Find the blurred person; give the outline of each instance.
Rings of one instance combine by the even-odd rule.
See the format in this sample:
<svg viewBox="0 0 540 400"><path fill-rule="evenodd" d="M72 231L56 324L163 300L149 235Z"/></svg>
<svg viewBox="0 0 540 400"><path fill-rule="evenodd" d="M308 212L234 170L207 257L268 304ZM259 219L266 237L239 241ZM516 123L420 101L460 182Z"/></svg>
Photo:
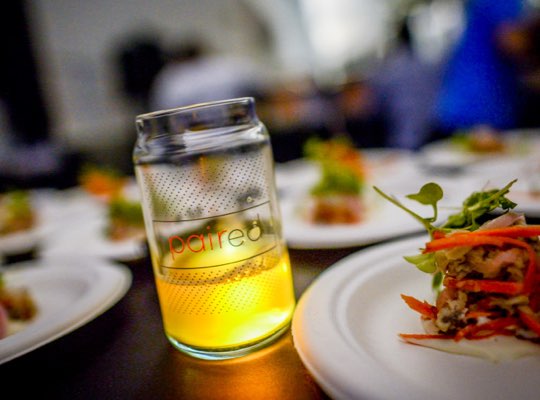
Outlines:
<svg viewBox="0 0 540 400"><path fill-rule="evenodd" d="M386 131L380 115L375 110L374 92L370 84L360 77L351 76L347 80L339 89L337 93L336 100L338 111L342 117L344 127L343 130L347 133L354 145L360 148L378 148L386 146Z"/></svg>
<svg viewBox="0 0 540 400"><path fill-rule="evenodd" d="M241 57L217 54L206 52L204 46L196 43L190 43L175 50L169 61L157 75L152 85L150 97L150 110L158 110L174 108L204 102L251 96L256 97L263 87L263 78L260 68L249 60Z"/></svg>
<svg viewBox="0 0 540 400"><path fill-rule="evenodd" d="M328 138L334 134L339 127L334 118L339 115L330 96L326 95L317 85L311 76L306 75L293 79L275 83L272 87L265 91L259 100L258 105L259 115L269 130L273 148L274 159L278 162L285 162L303 157L304 142L313 137Z"/></svg>
<svg viewBox="0 0 540 400"><path fill-rule="evenodd" d="M11 24L1 24L0 36L10 39L2 41L3 51L3 61L0 65L0 190L49 186L64 187L74 184L72 167L77 161L77 155L69 153L51 134L48 104L40 81L39 64L36 59L26 10L27 2L7 2L3 10L4 16Z"/></svg>
<svg viewBox="0 0 540 400"><path fill-rule="evenodd" d="M436 105L437 125L433 139L448 137L458 130L467 130L482 125L501 130L514 128L518 122L519 99L519 88L516 67L501 45L502 34L506 26L519 20L524 12L524 0L468 0L465 5L466 22L464 30L446 64L440 91Z"/></svg>
<svg viewBox="0 0 540 400"><path fill-rule="evenodd" d="M540 115L538 112L538 104L540 104L540 11L535 11L522 20L504 27L501 37L500 43L505 53L508 54L518 67L521 86L520 98L522 99L520 110L520 127L536 127L540 126Z"/></svg>
<svg viewBox="0 0 540 400"><path fill-rule="evenodd" d="M143 112L148 111L151 86L157 74L163 67L165 62L164 55L158 40L154 35L142 34L138 34L126 38L117 50L116 59L116 65L119 70L120 78L121 88L125 96L133 101L135 106L138 107L137 112Z"/></svg>
<svg viewBox="0 0 540 400"><path fill-rule="evenodd" d="M433 106L440 80L439 66L422 58L414 49L413 40L406 17L401 23L398 32L398 42L396 47L377 69L376 73L371 78L369 83L372 87L376 110L385 125L386 137L382 141L387 147L417 150L427 141L433 128Z"/></svg>

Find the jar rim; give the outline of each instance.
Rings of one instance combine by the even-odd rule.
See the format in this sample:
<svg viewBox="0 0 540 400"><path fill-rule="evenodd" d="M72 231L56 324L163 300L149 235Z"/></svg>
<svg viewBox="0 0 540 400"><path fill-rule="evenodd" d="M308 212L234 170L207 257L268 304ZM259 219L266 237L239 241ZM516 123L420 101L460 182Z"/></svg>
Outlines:
<svg viewBox="0 0 540 400"><path fill-rule="evenodd" d="M242 104L249 105L254 103L254 97L241 97L237 98L220 100L199 103L168 109L155 111L138 115L136 117L136 121L141 121L169 116L186 111L192 111L196 109L198 110L212 108L214 107L232 104Z"/></svg>

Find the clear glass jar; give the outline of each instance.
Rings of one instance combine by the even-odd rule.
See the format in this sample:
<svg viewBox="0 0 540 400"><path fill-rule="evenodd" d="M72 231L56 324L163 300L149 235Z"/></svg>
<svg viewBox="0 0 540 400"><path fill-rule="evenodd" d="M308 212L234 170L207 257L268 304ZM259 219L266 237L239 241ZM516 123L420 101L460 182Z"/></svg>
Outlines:
<svg viewBox="0 0 540 400"><path fill-rule="evenodd" d="M253 98L240 98L185 107L142 115L136 118L138 138L134 151L135 172L141 192L144 217L165 332L170 342L178 349L199 358L218 359L242 356L270 343L288 328L295 305L289 256L282 235L281 221L274 181L273 158L268 134L263 124L257 119Z"/></svg>

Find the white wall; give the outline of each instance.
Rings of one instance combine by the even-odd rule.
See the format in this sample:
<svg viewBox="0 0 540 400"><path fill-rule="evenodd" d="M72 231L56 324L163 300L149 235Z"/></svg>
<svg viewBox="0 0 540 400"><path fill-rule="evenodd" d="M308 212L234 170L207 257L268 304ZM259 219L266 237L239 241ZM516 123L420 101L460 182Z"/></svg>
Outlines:
<svg viewBox="0 0 540 400"><path fill-rule="evenodd" d="M166 44L199 34L218 51L243 54L262 59L269 65L273 62L271 55L261 53L257 41L257 24L253 12L240 0L159 0L155 1L139 0L34 0L29 3L34 36L38 52L46 97L52 108L53 127L57 136L75 148L91 148L124 139L126 127L133 122L135 111L124 101L117 86L113 59L115 46L129 34L147 30L156 30Z"/></svg>

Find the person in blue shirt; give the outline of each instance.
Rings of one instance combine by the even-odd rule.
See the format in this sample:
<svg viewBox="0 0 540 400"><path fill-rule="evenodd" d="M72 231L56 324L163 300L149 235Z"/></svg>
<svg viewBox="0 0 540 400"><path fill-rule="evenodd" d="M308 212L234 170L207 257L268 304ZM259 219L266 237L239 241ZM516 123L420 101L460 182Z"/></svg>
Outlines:
<svg viewBox="0 0 540 400"><path fill-rule="evenodd" d="M465 29L447 63L438 98L435 105L435 112L437 124L438 138L448 136L458 130L470 129L480 125L486 125L499 130L511 129L517 125L519 105L519 87L516 66L500 47L500 36L504 30L505 25L515 23L523 16L524 10L523 0L469 0L466 4L466 22Z"/></svg>

